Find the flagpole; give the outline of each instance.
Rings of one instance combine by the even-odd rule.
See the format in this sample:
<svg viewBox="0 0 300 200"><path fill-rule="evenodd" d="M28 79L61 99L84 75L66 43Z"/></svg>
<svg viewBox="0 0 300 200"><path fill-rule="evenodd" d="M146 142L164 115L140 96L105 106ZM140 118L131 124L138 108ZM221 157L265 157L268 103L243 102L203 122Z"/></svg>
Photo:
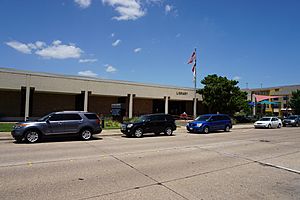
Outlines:
<svg viewBox="0 0 300 200"><path fill-rule="evenodd" d="M196 79L197 75L197 69L196 71L197 65L196 66L197 61L196 48L195 49L195 62L194 60L195 64L194 62L195 67L195 71L194 82L194 120L197 116L197 111L196 113L197 108L196 105L197 107L196 94L197 78Z"/></svg>

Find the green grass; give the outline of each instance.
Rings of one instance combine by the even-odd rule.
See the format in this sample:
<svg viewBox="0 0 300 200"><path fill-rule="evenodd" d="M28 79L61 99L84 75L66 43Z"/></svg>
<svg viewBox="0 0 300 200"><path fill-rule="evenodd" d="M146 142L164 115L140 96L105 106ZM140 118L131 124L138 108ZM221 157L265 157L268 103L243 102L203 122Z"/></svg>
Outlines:
<svg viewBox="0 0 300 200"><path fill-rule="evenodd" d="M15 123L0 123L0 132L11 132L12 128Z"/></svg>

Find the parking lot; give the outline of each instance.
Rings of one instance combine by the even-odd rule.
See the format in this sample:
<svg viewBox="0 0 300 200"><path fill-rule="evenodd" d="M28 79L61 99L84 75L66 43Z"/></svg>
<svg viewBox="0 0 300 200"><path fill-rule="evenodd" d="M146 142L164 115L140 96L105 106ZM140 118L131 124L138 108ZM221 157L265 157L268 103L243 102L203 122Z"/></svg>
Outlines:
<svg viewBox="0 0 300 200"><path fill-rule="evenodd" d="M35 144L17 143L7 134L0 135L0 199L152 199L191 199L299 199L300 195L300 128L285 127L280 129L260 129L248 128L234 129L228 133L222 131L208 134L188 134L183 127L174 132L174 136L146 136L142 138L130 138L122 137L117 129L111 134L101 134L91 141L81 141L74 139L53 139Z"/></svg>

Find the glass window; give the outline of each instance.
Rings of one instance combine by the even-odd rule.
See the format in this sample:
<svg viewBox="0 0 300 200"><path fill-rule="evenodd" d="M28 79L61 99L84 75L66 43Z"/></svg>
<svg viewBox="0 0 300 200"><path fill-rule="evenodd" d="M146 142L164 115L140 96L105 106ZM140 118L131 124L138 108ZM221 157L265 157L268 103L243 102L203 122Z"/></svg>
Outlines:
<svg viewBox="0 0 300 200"><path fill-rule="evenodd" d="M89 119L98 119L98 116L95 114L84 114L86 118L87 117Z"/></svg>
<svg viewBox="0 0 300 200"><path fill-rule="evenodd" d="M63 115L63 120L81 120L82 119L79 114L63 114L62 117Z"/></svg>
<svg viewBox="0 0 300 200"><path fill-rule="evenodd" d="M59 121L63 120L63 118L62 114L55 114L51 116L49 120L52 121Z"/></svg>

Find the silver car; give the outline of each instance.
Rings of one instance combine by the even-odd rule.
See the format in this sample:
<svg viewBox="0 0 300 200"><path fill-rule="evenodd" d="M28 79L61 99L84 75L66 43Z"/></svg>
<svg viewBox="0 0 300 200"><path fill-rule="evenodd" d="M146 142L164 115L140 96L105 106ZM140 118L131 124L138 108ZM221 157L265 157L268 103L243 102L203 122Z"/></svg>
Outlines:
<svg viewBox="0 0 300 200"><path fill-rule="evenodd" d="M280 128L282 127L282 123L281 119L280 119L276 117L264 117L254 123L254 127L257 128Z"/></svg>
<svg viewBox="0 0 300 200"><path fill-rule="evenodd" d="M13 128L11 133L14 138L17 142L21 142L24 138L28 143L33 143L39 141L43 137L49 136L64 135L78 135L81 139L86 140L91 139L93 134L101 133L102 130L100 124L100 120L98 116L94 113L78 111L63 111L59 112L54 112L47 115L35 121L28 121L17 123Z"/></svg>

